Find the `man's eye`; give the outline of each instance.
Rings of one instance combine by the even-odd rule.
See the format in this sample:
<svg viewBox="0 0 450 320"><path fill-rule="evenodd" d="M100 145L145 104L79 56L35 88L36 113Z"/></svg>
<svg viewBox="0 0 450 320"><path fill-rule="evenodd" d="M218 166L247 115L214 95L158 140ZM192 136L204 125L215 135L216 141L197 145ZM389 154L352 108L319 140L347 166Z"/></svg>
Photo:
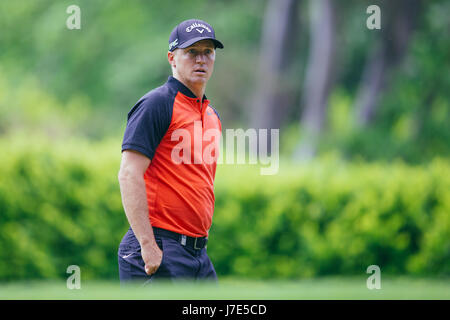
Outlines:
<svg viewBox="0 0 450 320"><path fill-rule="evenodd" d="M192 49L191 50L190 48L189 53L195 55L196 54L196 50Z"/></svg>

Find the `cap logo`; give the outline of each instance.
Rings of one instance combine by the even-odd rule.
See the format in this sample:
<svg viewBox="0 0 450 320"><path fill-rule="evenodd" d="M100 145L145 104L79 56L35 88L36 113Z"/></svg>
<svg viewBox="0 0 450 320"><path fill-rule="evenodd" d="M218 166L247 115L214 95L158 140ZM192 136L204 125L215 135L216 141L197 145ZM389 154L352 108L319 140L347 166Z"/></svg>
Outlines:
<svg viewBox="0 0 450 320"><path fill-rule="evenodd" d="M199 33L203 33L204 29L205 29L209 32L211 32L211 29L207 26L205 24L199 23L193 23L193 24L189 26L186 28L186 32L190 32L195 28ZM203 28L202 31L201 31L197 28Z"/></svg>
<svg viewBox="0 0 450 320"><path fill-rule="evenodd" d="M174 41L169 44L169 50L173 49L172 48L178 44L178 38L174 40Z"/></svg>

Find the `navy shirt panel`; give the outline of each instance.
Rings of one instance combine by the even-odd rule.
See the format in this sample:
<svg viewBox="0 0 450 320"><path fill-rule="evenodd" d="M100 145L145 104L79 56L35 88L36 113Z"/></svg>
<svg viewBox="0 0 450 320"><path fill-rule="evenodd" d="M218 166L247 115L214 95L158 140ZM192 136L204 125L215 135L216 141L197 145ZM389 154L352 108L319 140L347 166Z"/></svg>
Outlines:
<svg viewBox="0 0 450 320"><path fill-rule="evenodd" d="M145 155L151 160L155 153L157 147L170 126L173 112L173 105L175 97L175 93L166 84L151 91L142 97L134 106L128 114L128 118L122 145L122 151L131 149L139 152Z"/></svg>

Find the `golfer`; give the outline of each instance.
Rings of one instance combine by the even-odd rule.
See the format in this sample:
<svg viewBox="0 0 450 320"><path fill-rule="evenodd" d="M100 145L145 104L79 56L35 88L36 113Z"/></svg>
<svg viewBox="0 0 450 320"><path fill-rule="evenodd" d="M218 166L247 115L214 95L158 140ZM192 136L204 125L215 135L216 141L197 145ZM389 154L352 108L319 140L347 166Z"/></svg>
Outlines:
<svg viewBox="0 0 450 320"><path fill-rule="evenodd" d="M205 95L205 88L213 72L216 48L223 48L222 43L216 39L214 29L205 21L194 19L182 22L172 30L169 40L168 61L173 72L166 83L144 95L129 112L122 145L122 158L118 177L124 210L130 225L119 246L118 259L120 281L136 280L147 284L164 279L175 281L182 279L198 280L203 279L217 281L215 269L207 254L206 247L213 214L215 197L213 187L215 175L221 126L219 115Z"/></svg>

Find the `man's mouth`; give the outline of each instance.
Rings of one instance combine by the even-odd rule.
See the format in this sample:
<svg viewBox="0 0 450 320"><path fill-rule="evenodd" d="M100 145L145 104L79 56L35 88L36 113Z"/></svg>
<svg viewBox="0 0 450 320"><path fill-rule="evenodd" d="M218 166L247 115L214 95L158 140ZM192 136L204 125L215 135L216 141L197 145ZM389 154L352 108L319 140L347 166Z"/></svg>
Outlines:
<svg viewBox="0 0 450 320"><path fill-rule="evenodd" d="M203 69L195 69L194 72L197 73L206 74L206 71Z"/></svg>

